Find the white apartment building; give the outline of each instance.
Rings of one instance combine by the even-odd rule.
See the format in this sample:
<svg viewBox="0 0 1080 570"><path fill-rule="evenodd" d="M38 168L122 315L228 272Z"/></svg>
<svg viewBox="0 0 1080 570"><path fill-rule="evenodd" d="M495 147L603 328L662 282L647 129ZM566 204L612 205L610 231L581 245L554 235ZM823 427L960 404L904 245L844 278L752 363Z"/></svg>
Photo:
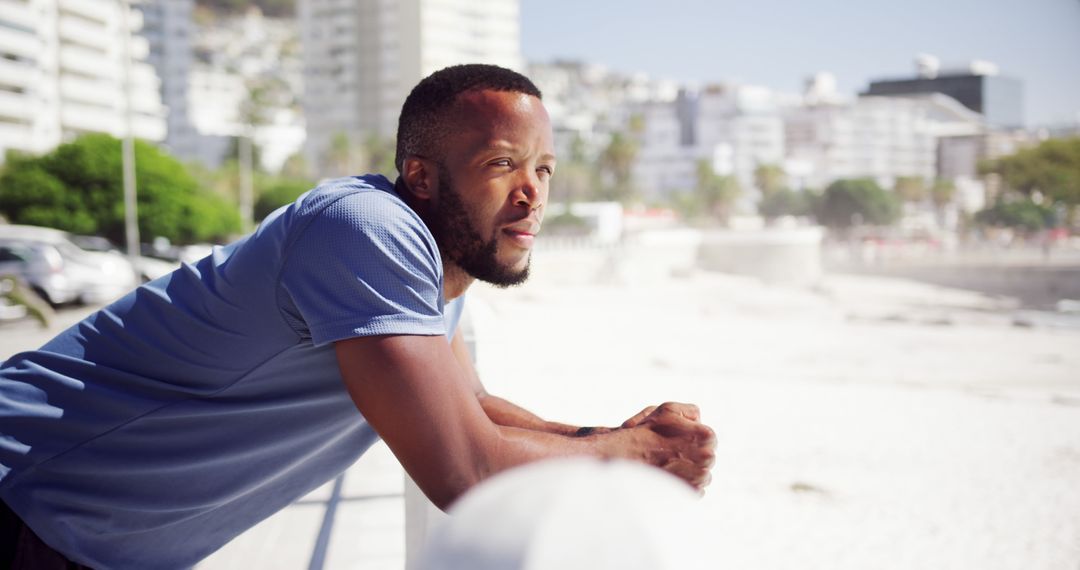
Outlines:
<svg viewBox="0 0 1080 570"><path fill-rule="evenodd" d="M639 190L645 198L665 198L674 192L692 190L697 184L697 162L706 160L717 174L735 177L744 191L744 200L752 197L755 169L762 164L783 165L785 158L784 130L778 95L767 89L743 85L717 85L707 87L699 92L685 91L673 101L658 101L632 106L633 112L641 123L641 130L637 135L639 149L634 171Z"/></svg>
<svg viewBox="0 0 1080 570"><path fill-rule="evenodd" d="M785 119L788 158L806 165L804 176L795 183L802 187L822 188L837 179L867 177L875 179L882 187L891 188L898 177L918 177L930 181L938 175L938 143L942 138L968 136L984 130L981 116L964 108L953 99L939 94L906 96L862 96L852 101L812 104L790 108Z"/></svg>
<svg viewBox="0 0 1080 570"><path fill-rule="evenodd" d="M693 190L697 182L697 162L702 157L699 148L692 145L691 134L686 131L688 124L681 115L679 103L666 101L658 101L634 105L634 113L640 123L640 130L636 135L638 150L633 170L635 187L645 201L663 200L674 192Z"/></svg>
<svg viewBox="0 0 1080 570"><path fill-rule="evenodd" d="M654 102L669 103L678 98L679 88L675 82L667 80L654 80L642 74L623 74L611 71L602 66L575 61L557 61L549 63L531 63L528 68L528 75L543 93L545 105L550 115L554 132L556 149L559 156L569 156L571 146L580 140L589 157L597 156L608 143L613 132L628 130L631 117L642 112L641 107Z"/></svg>
<svg viewBox="0 0 1080 570"><path fill-rule="evenodd" d="M520 0L298 0L297 11L304 56L304 110L307 126L305 150L309 165L317 167L324 163L333 138L341 132L355 145L372 133L388 139L395 135L400 108L409 91L420 79L441 68L458 63L489 63L515 69L524 67L520 52Z"/></svg>
<svg viewBox="0 0 1080 570"><path fill-rule="evenodd" d="M701 156L711 159L716 174L735 177L743 189L747 190L754 187L754 173L758 166L768 164L781 165L785 157L785 139L784 126L777 95L772 91L762 87L746 85L721 85L704 88L698 96L696 113L693 119L694 123L695 141Z"/></svg>
<svg viewBox="0 0 1080 570"><path fill-rule="evenodd" d="M165 136L165 110L161 102L158 78L152 66L146 63L149 52L147 41L133 33L141 27L140 13L132 10L125 11L120 0L0 0L0 157L9 149L35 153L47 152L57 145L82 133L101 132L123 137L127 132L126 110L130 100L132 133L137 137L160 142ZM130 53L130 65L126 65L126 53ZM129 86L125 90L125 76Z"/></svg>
<svg viewBox="0 0 1080 570"><path fill-rule="evenodd" d="M297 32L293 20L264 17L256 8L240 16L222 18L209 25L201 26L189 45L190 58L184 76L187 118L191 129L185 134L170 135L170 147L177 155L215 167L235 156L227 156L236 149L233 138L250 135L259 150L260 167L271 172L278 172L288 158L302 149L304 138L304 119L298 102L302 79ZM192 0L147 0L157 2L177 2L188 3Z"/></svg>

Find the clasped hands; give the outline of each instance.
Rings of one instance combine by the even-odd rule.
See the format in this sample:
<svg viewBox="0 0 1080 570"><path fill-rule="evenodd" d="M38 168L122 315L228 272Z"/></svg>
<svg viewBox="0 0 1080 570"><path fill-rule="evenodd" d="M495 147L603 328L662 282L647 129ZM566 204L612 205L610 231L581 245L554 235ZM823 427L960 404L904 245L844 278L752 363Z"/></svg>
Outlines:
<svg viewBox="0 0 1080 570"><path fill-rule="evenodd" d="M668 402L657 406L649 406L624 422L619 428L596 428L592 433L621 439L630 454L647 463L653 465L681 478L700 492L711 482L711 469L715 460L716 437L712 429L700 422L700 412L696 405Z"/></svg>

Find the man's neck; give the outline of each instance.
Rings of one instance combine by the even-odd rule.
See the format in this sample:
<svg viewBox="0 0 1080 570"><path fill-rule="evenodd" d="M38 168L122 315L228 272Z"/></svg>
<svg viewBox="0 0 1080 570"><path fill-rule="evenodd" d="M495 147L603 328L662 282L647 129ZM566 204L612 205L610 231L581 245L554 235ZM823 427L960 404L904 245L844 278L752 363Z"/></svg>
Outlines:
<svg viewBox="0 0 1080 570"><path fill-rule="evenodd" d="M443 294L445 301L450 301L464 294L476 279L443 256L444 277ZM411 208L416 212L428 227L432 227L430 217L431 213L428 208L429 204L416 200L415 196L405 188L403 179L399 176L395 182L395 190L399 197Z"/></svg>
<svg viewBox="0 0 1080 570"><path fill-rule="evenodd" d="M445 259L444 256L443 261L444 274L443 291L444 300L448 302L464 294L469 287L476 279L455 264Z"/></svg>

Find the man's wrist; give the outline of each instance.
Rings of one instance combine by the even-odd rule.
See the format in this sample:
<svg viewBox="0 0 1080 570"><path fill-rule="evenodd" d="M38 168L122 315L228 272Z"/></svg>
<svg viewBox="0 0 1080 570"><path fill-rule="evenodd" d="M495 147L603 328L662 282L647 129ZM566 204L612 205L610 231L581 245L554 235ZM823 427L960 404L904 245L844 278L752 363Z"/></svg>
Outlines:
<svg viewBox="0 0 1080 570"><path fill-rule="evenodd" d="M573 434L574 437L583 437L591 435L605 434L614 431L614 428L591 426L584 426L577 429Z"/></svg>

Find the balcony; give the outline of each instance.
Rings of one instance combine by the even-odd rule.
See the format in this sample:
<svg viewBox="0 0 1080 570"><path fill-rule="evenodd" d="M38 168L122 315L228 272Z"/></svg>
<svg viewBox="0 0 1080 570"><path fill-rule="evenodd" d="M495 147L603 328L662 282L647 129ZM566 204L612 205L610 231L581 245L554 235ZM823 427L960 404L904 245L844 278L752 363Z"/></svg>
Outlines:
<svg viewBox="0 0 1080 570"><path fill-rule="evenodd" d="M0 10L4 15L4 20L9 23L25 28L28 32L32 32L36 27L36 11L24 1L0 0Z"/></svg>
<svg viewBox="0 0 1080 570"><path fill-rule="evenodd" d="M121 74L119 62L113 60L98 52L77 46L65 45L60 48L59 60L61 70L70 71L82 75L116 81L120 80Z"/></svg>
<svg viewBox="0 0 1080 570"><path fill-rule="evenodd" d="M64 100L101 107L112 107L122 96L119 83L115 82L95 80L78 77L66 76L61 78L59 83L61 96Z"/></svg>
<svg viewBox="0 0 1080 570"><path fill-rule="evenodd" d="M12 123L4 121L0 121L0 150L9 149L17 149L27 151L33 150L28 145L31 139L31 130L27 124Z"/></svg>
<svg viewBox="0 0 1080 570"><path fill-rule="evenodd" d="M84 46L103 53L108 52L118 42L118 38L110 32L109 28L104 24L91 21L81 17L75 17L65 14L61 14L58 19L58 31L62 42Z"/></svg>
<svg viewBox="0 0 1080 570"><path fill-rule="evenodd" d="M25 94L19 94L7 91L0 91L0 115L3 119L29 123L33 121L38 106L33 98Z"/></svg>
<svg viewBox="0 0 1080 570"><path fill-rule="evenodd" d="M58 0L57 4L60 12L74 14L90 20L106 23L119 16L116 10L116 3L107 1L97 0Z"/></svg>
<svg viewBox="0 0 1080 570"><path fill-rule="evenodd" d="M121 114L114 109L99 106L89 105L72 102L63 102L61 109L61 123L64 131L94 132L102 132L120 135L123 123Z"/></svg>
<svg viewBox="0 0 1080 570"><path fill-rule="evenodd" d="M42 51L42 44L37 36L5 27L0 27L0 51L29 59L37 59L38 54Z"/></svg>
<svg viewBox="0 0 1080 570"><path fill-rule="evenodd" d="M38 82L40 74L36 67L0 58L0 85L15 87L26 89L34 85Z"/></svg>

